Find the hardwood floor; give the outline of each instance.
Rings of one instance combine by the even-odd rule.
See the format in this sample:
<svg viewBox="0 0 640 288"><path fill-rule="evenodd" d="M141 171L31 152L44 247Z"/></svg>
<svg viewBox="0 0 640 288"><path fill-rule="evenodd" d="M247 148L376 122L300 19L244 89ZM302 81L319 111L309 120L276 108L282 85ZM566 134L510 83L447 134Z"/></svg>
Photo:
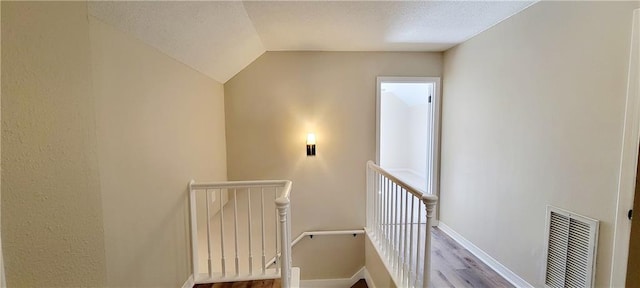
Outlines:
<svg viewBox="0 0 640 288"><path fill-rule="evenodd" d="M514 287L511 283L506 280L443 232L435 227L432 234L432 262L431 287Z"/></svg>
<svg viewBox="0 0 640 288"><path fill-rule="evenodd" d="M432 231L432 242L431 287L476 288L514 287L512 284L502 277L439 229L434 227ZM262 280L239 282L233 282L209 284L199 284L194 286L194 288L280 288L280 279L270 279L268 280ZM363 288L367 287L366 282L362 280L351 287Z"/></svg>

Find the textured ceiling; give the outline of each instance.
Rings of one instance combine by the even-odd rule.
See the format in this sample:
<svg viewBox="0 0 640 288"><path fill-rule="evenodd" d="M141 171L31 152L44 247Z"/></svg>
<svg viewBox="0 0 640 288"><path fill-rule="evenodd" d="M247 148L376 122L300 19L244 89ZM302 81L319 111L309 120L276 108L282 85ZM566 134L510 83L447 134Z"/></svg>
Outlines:
<svg viewBox="0 0 640 288"><path fill-rule="evenodd" d="M242 2L233 2L139 1L97 1L88 3L91 15L121 30L131 34L146 43L218 81L224 83L266 51L260 39L247 15Z"/></svg>
<svg viewBox="0 0 640 288"><path fill-rule="evenodd" d="M443 51L470 38L531 5L533 1L424 1L420 2L398 1L383 2L313 1L296 2L258 1L253 2L225 1L198 2L182 1L173 2L96 1L89 4L91 15L134 36L174 58L220 82L224 83L266 51L300 50L331 51Z"/></svg>
<svg viewBox="0 0 640 288"><path fill-rule="evenodd" d="M480 2L414 1L393 1L389 2L243 2L246 10L267 50L317 50L340 51L442 51L469 38L527 7L532 2Z"/></svg>

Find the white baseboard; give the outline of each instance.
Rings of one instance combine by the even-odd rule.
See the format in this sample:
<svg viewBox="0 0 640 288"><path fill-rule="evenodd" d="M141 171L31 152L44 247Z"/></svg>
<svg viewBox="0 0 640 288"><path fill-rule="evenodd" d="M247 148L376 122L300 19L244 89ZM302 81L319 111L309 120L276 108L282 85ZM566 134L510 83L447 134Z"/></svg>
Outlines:
<svg viewBox="0 0 640 288"><path fill-rule="evenodd" d="M195 284L193 277L193 275L190 275L182 286L182 288L193 288L193 287Z"/></svg>
<svg viewBox="0 0 640 288"><path fill-rule="evenodd" d="M527 288L533 288L534 286L527 282L488 254L476 246L471 242L456 232L440 220L437 227L444 232L491 268L516 287Z"/></svg>
<svg viewBox="0 0 640 288"><path fill-rule="evenodd" d="M300 284L300 269L297 267L292 267L291 283L291 287L293 288L297 288L301 287ZM195 284L193 277L191 274L182 286L182 288L192 288Z"/></svg>
<svg viewBox="0 0 640 288"><path fill-rule="evenodd" d="M359 271L354 274L351 278L329 279L300 280L300 287L304 288L311 287L334 288L339 288L350 287L354 284L361 279L366 279L365 275L369 275L364 266ZM368 286L370 281L367 281ZM373 285L368 287L374 287Z"/></svg>
<svg viewBox="0 0 640 288"><path fill-rule="evenodd" d="M363 269L364 278L366 282L368 287L371 288L376 288L375 284L371 276L365 266Z"/></svg>
<svg viewBox="0 0 640 288"><path fill-rule="evenodd" d="M298 267L292 267L291 272L291 287L294 288L300 288L300 268Z"/></svg>

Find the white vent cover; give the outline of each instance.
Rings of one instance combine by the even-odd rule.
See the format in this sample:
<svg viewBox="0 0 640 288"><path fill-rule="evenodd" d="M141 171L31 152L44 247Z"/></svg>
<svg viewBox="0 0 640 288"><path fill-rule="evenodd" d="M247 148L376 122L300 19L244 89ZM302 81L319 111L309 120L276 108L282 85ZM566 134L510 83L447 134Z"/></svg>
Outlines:
<svg viewBox="0 0 640 288"><path fill-rule="evenodd" d="M575 214L552 206L547 206L547 213L546 269L545 278L545 285L548 287L558 288L569 287L593 287L594 285L596 250L599 221Z"/></svg>

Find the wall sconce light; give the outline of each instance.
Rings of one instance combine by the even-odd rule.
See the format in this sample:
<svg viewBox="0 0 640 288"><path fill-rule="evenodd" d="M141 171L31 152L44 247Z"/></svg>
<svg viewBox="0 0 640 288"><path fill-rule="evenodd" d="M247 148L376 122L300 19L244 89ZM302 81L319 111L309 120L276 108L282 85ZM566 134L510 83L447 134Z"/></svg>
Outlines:
<svg viewBox="0 0 640 288"><path fill-rule="evenodd" d="M307 156L315 156L316 154L316 138L314 133L308 133L307 135L306 146Z"/></svg>

